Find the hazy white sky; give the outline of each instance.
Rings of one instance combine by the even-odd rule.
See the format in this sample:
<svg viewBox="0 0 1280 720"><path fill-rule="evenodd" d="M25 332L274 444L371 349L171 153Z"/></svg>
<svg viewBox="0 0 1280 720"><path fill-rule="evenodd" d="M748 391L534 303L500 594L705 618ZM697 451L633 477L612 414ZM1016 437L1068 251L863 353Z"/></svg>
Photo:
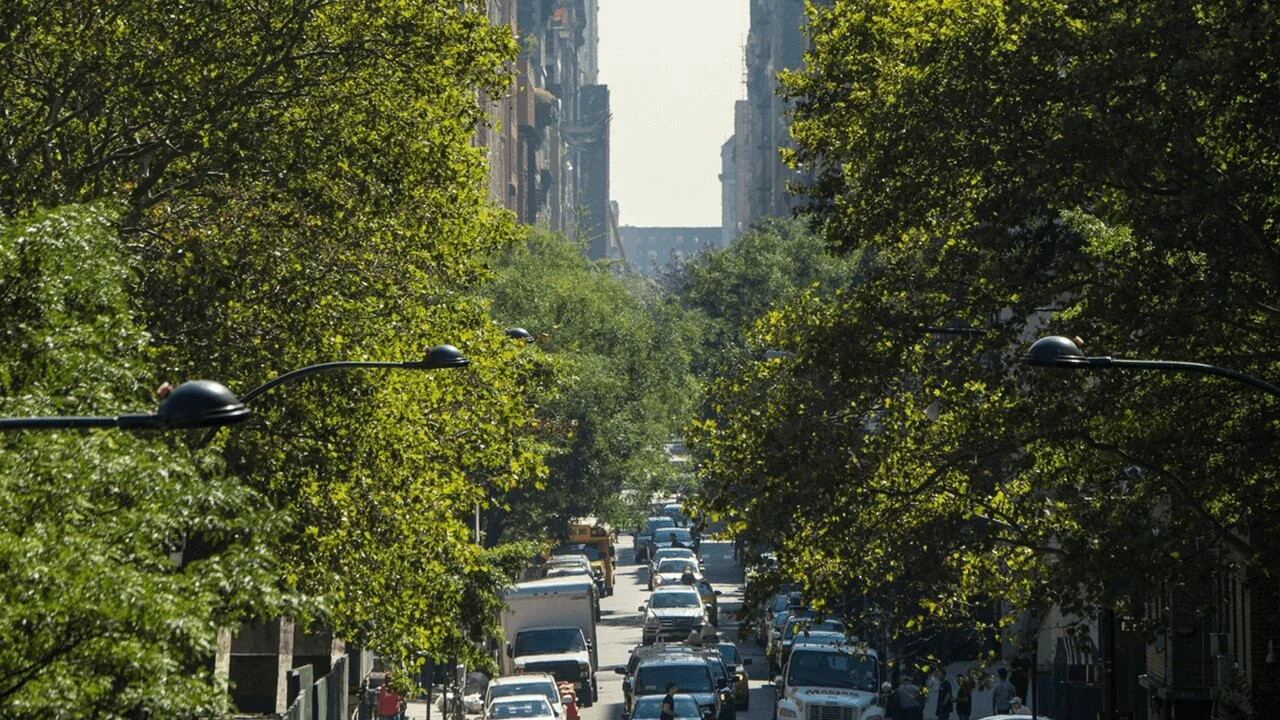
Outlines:
<svg viewBox="0 0 1280 720"><path fill-rule="evenodd" d="M746 96L742 82L742 49L749 26L749 0L599 0L599 82L609 85L612 118L610 146L610 192L619 205L619 224L637 226L719 226L721 222L720 147L733 133L733 104Z"/></svg>

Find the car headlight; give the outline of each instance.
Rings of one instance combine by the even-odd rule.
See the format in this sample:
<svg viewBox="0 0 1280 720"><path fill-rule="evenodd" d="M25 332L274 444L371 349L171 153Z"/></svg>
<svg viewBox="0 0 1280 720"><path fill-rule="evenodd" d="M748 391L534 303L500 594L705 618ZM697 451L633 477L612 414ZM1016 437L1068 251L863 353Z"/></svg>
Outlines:
<svg viewBox="0 0 1280 720"><path fill-rule="evenodd" d="M783 707L778 708L778 717L783 718L798 718L799 714L789 708Z"/></svg>
<svg viewBox="0 0 1280 720"><path fill-rule="evenodd" d="M654 584L655 586L663 584L663 580L662 576L656 576L654 579Z"/></svg>

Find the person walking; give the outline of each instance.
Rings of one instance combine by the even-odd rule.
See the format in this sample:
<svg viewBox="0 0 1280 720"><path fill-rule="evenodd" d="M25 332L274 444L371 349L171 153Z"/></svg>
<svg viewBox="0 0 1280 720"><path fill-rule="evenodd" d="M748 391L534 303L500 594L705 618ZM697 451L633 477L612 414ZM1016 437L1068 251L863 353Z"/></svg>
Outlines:
<svg viewBox="0 0 1280 720"><path fill-rule="evenodd" d="M675 720L675 699L674 697L677 687L676 683L668 683L666 686L666 692L661 702L660 709L660 720Z"/></svg>
<svg viewBox="0 0 1280 720"><path fill-rule="evenodd" d="M1013 698L1015 694L1015 689L1011 682L1007 679L1008 675L1008 671L1004 668L1000 668L997 672L999 680L992 687L992 701L994 714L1007 714L1010 712Z"/></svg>
<svg viewBox="0 0 1280 720"><path fill-rule="evenodd" d="M401 720L405 704L399 694L393 690L391 686L393 678L389 672L385 677L384 683L378 689L376 704L376 710L378 718L390 718L396 720Z"/></svg>
<svg viewBox="0 0 1280 720"><path fill-rule="evenodd" d="M974 686L973 680L966 675L957 674L957 687L954 705L955 712L959 720L969 720L972 709L972 693Z"/></svg>
<svg viewBox="0 0 1280 720"><path fill-rule="evenodd" d="M906 680L899 686L896 692L898 715L902 720L923 720L924 700L920 687L914 683L909 674Z"/></svg>
<svg viewBox="0 0 1280 720"><path fill-rule="evenodd" d="M944 669L940 666L936 671L935 676L937 680L937 685L936 696L937 700L935 714L937 720L949 720L952 713L954 701L953 688L951 683Z"/></svg>

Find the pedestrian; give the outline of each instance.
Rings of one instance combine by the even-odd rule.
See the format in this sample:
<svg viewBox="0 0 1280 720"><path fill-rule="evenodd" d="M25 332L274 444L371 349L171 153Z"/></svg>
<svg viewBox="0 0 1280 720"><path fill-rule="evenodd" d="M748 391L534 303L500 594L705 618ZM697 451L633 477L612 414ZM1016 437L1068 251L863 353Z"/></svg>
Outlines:
<svg viewBox="0 0 1280 720"><path fill-rule="evenodd" d="M660 720L675 720L675 693L678 686L674 683L668 683L666 686L666 693L663 698L660 707Z"/></svg>
<svg viewBox="0 0 1280 720"><path fill-rule="evenodd" d="M906 680L898 688L896 693L899 716L904 720L923 720L924 701L922 690L915 683L909 673Z"/></svg>
<svg viewBox="0 0 1280 720"><path fill-rule="evenodd" d="M954 708L957 716L959 720L969 720L972 709L972 693L974 686L973 680L966 675L957 674L957 687Z"/></svg>
<svg viewBox="0 0 1280 720"><path fill-rule="evenodd" d="M949 720L952 713L954 702L953 687L943 668L939 667L936 671L935 676L937 679L937 700L935 713L937 720Z"/></svg>
<svg viewBox="0 0 1280 720"><path fill-rule="evenodd" d="M382 718L390 718L394 720L401 720L402 716L403 705L400 696L391 687L393 677L389 672L385 677L383 684L379 688L376 703L377 717Z"/></svg>
<svg viewBox="0 0 1280 720"><path fill-rule="evenodd" d="M1020 697L1014 696L1011 702L1010 712L1014 714L1024 714L1030 711L1028 709L1023 703Z"/></svg>
<svg viewBox="0 0 1280 720"><path fill-rule="evenodd" d="M1004 668L1000 668L997 672L999 679L992 687L992 698L994 714L1009 714L1015 692L1014 686L1008 681L1008 671Z"/></svg>

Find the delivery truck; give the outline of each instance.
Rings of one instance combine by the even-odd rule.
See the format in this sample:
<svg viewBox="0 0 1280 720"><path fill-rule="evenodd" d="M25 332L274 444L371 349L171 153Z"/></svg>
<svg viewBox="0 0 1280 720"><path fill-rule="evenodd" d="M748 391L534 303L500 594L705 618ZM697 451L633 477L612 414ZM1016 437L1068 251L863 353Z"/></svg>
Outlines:
<svg viewBox="0 0 1280 720"><path fill-rule="evenodd" d="M500 659L503 675L539 672L553 675L559 682L573 682L580 704L590 706L598 697L596 677L598 654L592 580L582 575L526 581L508 587L504 593L504 608L500 619L506 645Z"/></svg>

